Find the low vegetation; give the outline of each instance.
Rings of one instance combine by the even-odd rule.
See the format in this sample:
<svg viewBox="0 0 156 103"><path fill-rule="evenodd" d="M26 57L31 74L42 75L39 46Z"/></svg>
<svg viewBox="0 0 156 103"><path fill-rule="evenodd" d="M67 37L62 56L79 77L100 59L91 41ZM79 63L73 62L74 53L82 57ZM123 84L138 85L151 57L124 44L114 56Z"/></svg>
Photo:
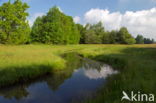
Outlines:
<svg viewBox="0 0 156 103"><path fill-rule="evenodd" d="M31 78L35 78L44 74L49 73L54 69L61 69L65 67L65 61L60 57L56 55L55 54L50 46L32 46L34 45L26 46L5 46L1 45L0 48L0 86L4 86L18 82L23 81L29 80Z"/></svg>
<svg viewBox="0 0 156 103"><path fill-rule="evenodd" d="M130 45L129 46L125 45L72 45L64 46L42 45L32 45L14 46L10 46L0 45L0 87L5 86L19 82L27 81L28 80L45 74L54 72L54 70L58 70L62 69L66 66L66 62L60 55L70 52L76 52L82 55L82 56L105 62L112 65L116 69L120 70L119 74L108 78L108 82L103 87L103 88L98 91L96 98L87 101L87 103L100 103L104 101L108 103L117 103L121 101L122 91L124 90L128 92L131 91L140 91L144 93L155 93L155 85L156 81L154 80L155 76L155 72L156 64L155 66L156 56L155 54L156 50L156 45Z"/></svg>
<svg viewBox="0 0 156 103"><path fill-rule="evenodd" d="M108 45L110 46L98 47L98 45L96 50L94 47L94 50L89 52L86 50L81 53L82 54L86 57L87 57L104 62L110 64L116 69L120 70L119 74L108 78L109 83L108 81L98 92L96 98L92 99L86 101L86 103L104 103L102 102L109 103L120 103L121 101L122 95L123 97L122 91L126 91L126 93L131 93L132 90L136 93L141 92L143 95L143 93L148 94L153 93L151 94L156 94L156 87L155 89L156 80L153 78L156 78L156 69L155 71L156 65L155 66L156 56L155 54L156 50L156 45L137 45L131 46L119 45L113 46ZM122 103L128 103L128 101L122 101ZM141 103L139 102L135 101L132 103Z"/></svg>
<svg viewBox="0 0 156 103"><path fill-rule="evenodd" d="M66 65L66 60L61 57L60 55L70 52L76 52L87 58L91 58L96 60L105 62L112 65L116 69L120 70L119 74L108 78L108 82L103 88L98 90L97 96L93 99L85 101L88 103L103 103L104 101L107 103L117 103L121 102L121 91L141 91L145 93L152 93L156 94L156 89L155 87L156 81L153 79L156 78L156 63L155 65L156 57L156 44L148 45L120 45L123 44L149 44L154 43L153 39L146 38L140 35L135 38L131 35L126 27L121 27L119 31L114 30L110 31L106 31L101 22L94 24L87 24L85 27L80 24L75 24L71 16L68 16L61 12L59 8L55 7L51 8L47 14L41 17L38 17L35 22L31 29L27 20L28 14L27 9L30 7L25 3L20 0L15 0L12 2L9 0L8 2L4 3L0 6L0 87L11 85L15 83L22 82L26 81L30 79L36 78L42 75L56 71L56 70L65 69ZM51 45L54 44L83 44L81 45L65 45L67 46L59 45ZM14 44L30 44L28 45L16 45ZM39 45L32 45L36 43ZM110 44L108 45L101 45L103 44ZM109 45L111 44L117 44L115 45ZM37 43L42 43L40 45ZM3 45L8 44L10 45Z"/></svg>

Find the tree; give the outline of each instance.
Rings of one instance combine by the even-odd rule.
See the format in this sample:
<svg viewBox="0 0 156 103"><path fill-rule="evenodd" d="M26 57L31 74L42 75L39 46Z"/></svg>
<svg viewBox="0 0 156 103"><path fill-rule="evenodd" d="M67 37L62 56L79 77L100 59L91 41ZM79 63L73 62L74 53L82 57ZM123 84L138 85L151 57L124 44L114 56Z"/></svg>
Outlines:
<svg viewBox="0 0 156 103"><path fill-rule="evenodd" d="M94 30L87 30L85 34L85 43L88 44L101 44L101 38L97 36Z"/></svg>
<svg viewBox="0 0 156 103"><path fill-rule="evenodd" d="M150 41L153 43L155 43L155 40L153 39Z"/></svg>
<svg viewBox="0 0 156 103"><path fill-rule="evenodd" d="M137 41L133 38L129 38L127 39L126 40L126 44L135 44L136 42Z"/></svg>
<svg viewBox="0 0 156 103"><path fill-rule="evenodd" d="M42 32L43 30L42 31L43 27L42 19L45 17L37 17L37 18L32 27L31 36L30 38L32 39L29 41L42 42L43 43L45 41L42 36Z"/></svg>
<svg viewBox="0 0 156 103"><path fill-rule="evenodd" d="M134 40L136 40L136 44L144 44L144 37L141 35L137 35L136 39Z"/></svg>
<svg viewBox="0 0 156 103"><path fill-rule="evenodd" d="M135 44L136 42L134 38L132 36L128 31L126 27L121 27L123 28L120 28L119 32L117 34L117 42L121 44Z"/></svg>
<svg viewBox="0 0 156 103"><path fill-rule="evenodd" d="M26 11L29 7L26 3L22 3L21 0L15 0L12 4L10 1L2 4L2 6L0 6L0 43L7 44L22 44L27 42L29 38L30 29L27 19L28 13Z"/></svg>
<svg viewBox="0 0 156 103"><path fill-rule="evenodd" d="M117 35L118 31L113 30L110 32L109 33L110 44L116 44L117 42Z"/></svg>
<svg viewBox="0 0 156 103"><path fill-rule="evenodd" d="M47 14L47 15L41 18L36 19L35 23L32 28L31 37L32 42L51 43L49 44L75 44L79 43L80 38L80 34L77 27L72 18L73 17L68 16L63 13L55 6L56 7L51 8ZM36 39L32 39L35 37L36 37Z"/></svg>
<svg viewBox="0 0 156 103"><path fill-rule="evenodd" d="M144 38L144 43L146 44L150 44L154 43L154 39L146 38Z"/></svg>
<svg viewBox="0 0 156 103"><path fill-rule="evenodd" d="M101 22L98 23L93 25L87 24L85 28L86 28L85 37L85 43L90 44L102 44L102 37L104 37L104 27L103 27Z"/></svg>
<svg viewBox="0 0 156 103"><path fill-rule="evenodd" d="M84 26L80 24L76 24L79 32L80 32L80 42L78 43L83 44L85 44L85 35L86 29L87 28L83 27Z"/></svg>
<svg viewBox="0 0 156 103"><path fill-rule="evenodd" d="M110 44L110 33L108 32L103 32L102 35L102 43L105 44Z"/></svg>

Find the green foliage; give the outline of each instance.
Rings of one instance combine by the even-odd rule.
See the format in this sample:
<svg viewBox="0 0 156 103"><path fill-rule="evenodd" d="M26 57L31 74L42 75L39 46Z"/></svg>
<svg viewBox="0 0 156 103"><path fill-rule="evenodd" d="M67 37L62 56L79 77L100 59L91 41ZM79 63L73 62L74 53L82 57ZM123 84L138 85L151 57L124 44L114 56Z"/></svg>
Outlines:
<svg viewBox="0 0 156 103"><path fill-rule="evenodd" d="M144 43L146 44L150 44L154 43L154 39L146 38L144 38Z"/></svg>
<svg viewBox="0 0 156 103"><path fill-rule="evenodd" d="M12 4L9 0L9 2L3 3L0 7L0 43L3 44L22 44L26 43L35 42L49 44L79 44L77 43L84 44L117 44L115 43L122 44L134 44L135 42L138 44L143 44L141 43L149 44L154 43L154 42L153 38L152 40L148 38L144 38L140 35L137 36L136 41L128 31L127 28L123 27L118 31L114 31L114 30L110 32L106 31L105 30L102 23L100 22L94 25L88 24L84 27L80 24L75 24L72 17L66 15L62 12L56 6L50 9L48 13L44 16L40 17L38 17L34 23L32 28L31 35L29 35L30 33L30 28L28 24L27 18L28 14L26 11L29 7L26 3L24 3L20 0L15 0Z"/></svg>
<svg viewBox="0 0 156 103"><path fill-rule="evenodd" d="M42 37L42 28L43 30L42 25L43 27L42 18L40 17L38 17L34 23L32 29L30 37L31 35L31 41L42 42L43 42Z"/></svg>
<svg viewBox="0 0 156 103"><path fill-rule="evenodd" d="M100 39L102 39L102 43L105 44L110 44L111 42L111 37L114 35L112 35L108 32L103 32L102 38Z"/></svg>
<svg viewBox="0 0 156 103"><path fill-rule="evenodd" d="M93 25L89 24L87 24L83 29L83 26L79 25L78 25L80 29L79 30L81 34L81 42L79 43L94 44L118 44L116 43L121 44L135 44L136 42L134 38L132 36L128 31L127 28L123 27L118 31L116 31L112 30L111 32L105 31L105 30L101 22L98 23Z"/></svg>
<svg viewBox="0 0 156 103"><path fill-rule="evenodd" d="M86 28L85 37L84 35L85 39L85 43L88 44L102 44L102 39L101 39L104 34L104 27L103 27L101 22L98 23L93 25L87 24L85 28Z"/></svg>
<svg viewBox="0 0 156 103"><path fill-rule="evenodd" d="M76 24L79 32L80 32L80 42L78 43L83 44L85 44L85 34L86 28L82 27L84 26L80 24Z"/></svg>
<svg viewBox="0 0 156 103"><path fill-rule="evenodd" d="M124 41L126 41L126 44L135 44L136 42L136 40L132 37L130 38L128 38Z"/></svg>
<svg viewBox="0 0 156 103"><path fill-rule="evenodd" d="M101 42L101 41L98 35L96 35L95 31L91 30L87 30L86 34L85 35L85 43L88 44L100 44Z"/></svg>
<svg viewBox="0 0 156 103"><path fill-rule="evenodd" d="M109 34L109 36L110 44L114 44L117 43L116 40L117 42L116 38L117 40L117 35L118 31L116 31L112 30Z"/></svg>
<svg viewBox="0 0 156 103"><path fill-rule="evenodd" d="M132 36L128 31L126 27L121 27L123 28L120 28L119 32L117 34L117 42L123 44L135 44L136 41L135 40Z"/></svg>
<svg viewBox="0 0 156 103"><path fill-rule="evenodd" d="M136 44L153 44L154 43L154 39L146 38L145 38L141 35L137 35L136 40Z"/></svg>
<svg viewBox="0 0 156 103"><path fill-rule="evenodd" d="M26 11L29 7L26 3L22 3L21 0L15 0L12 4L10 1L2 4L0 7L0 43L7 44L22 44L27 42L29 38L29 35L30 29L27 19L26 21L28 14Z"/></svg>
<svg viewBox="0 0 156 103"><path fill-rule="evenodd" d="M141 35L137 35L136 40L136 44L144 44L144 37Z"/></svg>
<svg viewBox="0 0 156 103"><path fill-rule="evenodd" d="M75 23L73 21L72 17L66 15L59 10L59 8L55 7L54 7L50 9L46 16L41 17L37 18L32 28L31 37L32 42L38 42L50 44L75 44L79 43L80 35L80 34Z"/></svg>

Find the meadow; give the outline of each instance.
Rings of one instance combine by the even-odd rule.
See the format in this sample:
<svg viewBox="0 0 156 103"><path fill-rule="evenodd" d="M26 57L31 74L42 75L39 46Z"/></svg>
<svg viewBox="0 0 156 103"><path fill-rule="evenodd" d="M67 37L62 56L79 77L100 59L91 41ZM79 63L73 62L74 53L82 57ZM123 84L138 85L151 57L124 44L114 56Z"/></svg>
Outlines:
<svg viewBox="0 0 156 103"><path fill-rule="evenodd" d="M18 46L10 45L0 45L0 87L4 87L10 85L12 85L16 83L28 81L30 79L37 78L48 73L50 73L66 68L66 60L61 57L61 55L67 53L71 52L75 52L81 55L81 56L104 62L111 65L116 69L120 71L120 73L114 76L109 77L107 82L102 88L98 90L97 95L94 99L87 99L85 103L103 103L104 100L107 103L121 103L122 92L123 90L128 92L133 91L137 92L140 91L143 93L151 93L156 94L156 87L155 89L156 82L155 77L156 79L156 44L144 45L87 45L65 45L67 46L61 45L44 45L22 45Z"/></svg>

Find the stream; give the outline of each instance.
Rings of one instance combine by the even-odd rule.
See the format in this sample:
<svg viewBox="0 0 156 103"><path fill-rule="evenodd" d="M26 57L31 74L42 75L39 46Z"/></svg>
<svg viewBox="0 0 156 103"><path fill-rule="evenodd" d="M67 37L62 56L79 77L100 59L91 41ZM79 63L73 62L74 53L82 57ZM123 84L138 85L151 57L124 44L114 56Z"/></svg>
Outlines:
<svg viewBox="0 0 156 103"><path fill-rule="evenodd" d="M70 53L63 56L66 59L67 63L67 68L63 70L54 72L50 75L47 75L23 84L18 84L14 86L9 87L0 89L0 103L79 103L83 101L88 98L92 98L92 97L96 96L96 91L101 87L107 82L107 78L112 75L117 73L119 72L115 70L109 65L99 62L85 58L83 58L78 55L74 53Z"/></svg>

